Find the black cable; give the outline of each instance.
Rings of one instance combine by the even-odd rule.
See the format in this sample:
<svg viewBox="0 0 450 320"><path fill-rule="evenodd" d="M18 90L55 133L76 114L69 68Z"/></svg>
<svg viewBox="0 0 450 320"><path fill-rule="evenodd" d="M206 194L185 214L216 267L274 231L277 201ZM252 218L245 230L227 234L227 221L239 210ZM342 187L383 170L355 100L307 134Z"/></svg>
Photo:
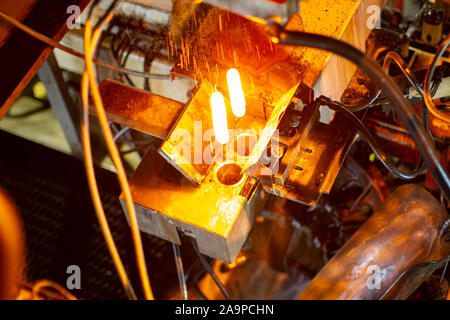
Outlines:
<svg viewBox="0 0 450 320"><path fill-rule="evenodd" d="M143 56L144 56L143 71L144 73L148 73L154 59L159 56L164 57L163 55L159 53L163 47L164 42L157 38L158 34L151 30L147 30L139 21L137 22L132 21L127 23L122 22L119 18L114 18L110 24L110 28L114 26L118 27L118 32L114 32L109 50L111 56L111 60L117 65L124 68L131 53L137 52ZM118 74L132 86L135 86L127 74L121 73ZM150 78L144 78L144 90L150 91ZM117 49L115 46L116 42L118 44Z"/></svg>
<svg viewBox="0 0 450 320"><path fill-rule="evenodd" d="M379 97L381 91L377 90L376 92L371 94L371 96L368 100L368 102L364 101L354 105L345 104L341 102L346 108L354 112L363 110L380 105L387 104L389 103L389 100L384 97ZM434 96L439 88L440 84L442 83L442 79L440 78L433 81L431 91L431 96ZM445 107L445 103L446 101L441 98L443 105L437 105L440 111L446 112ZM413 86L413 87L423 98L423 95ZM405 72L401 73L406 76Z"/></svg>
<svg viewBox="0 0 450 320"><path fill-rule="evenodd" d="M98 21L100 22L105 21L107 17L115 8L118 2L123 1L121 0L114 0L107 9L104 14L100 17ZM93 15L94 8L98 5L99 1L95 0L92 4L88 14L88 17L92 17ZM101 44L106 34L108 34L112 27L112 25L110 25L106 33L103 33L99 42ZM97 23L97 25L93 27L93 32L95 32L101 25L101 23ZM100 51L97 51L94 56L94 58L96 58L100 55ZM100 74L98 65L96 65L97 73L98 74Z"/></svg>
<svg viewBox="0 0 450 320"><path fill-rule="evenodd" d="M152 66L153 59L146 55L144 60L143 67L143 71L146 72L150 72L151 64ZM144 79L144 90L149 91L151 91L150 80L151 79Z"/></svg>
<svg viewBox="0 0 450 320"><path fill-rule="evenodd" d="M84 54L78 52L66 46L62 45L56 41L40 33L35 30L28 27L16 19L6 14L0 10L0 19L4 20L9 23L15 26L24 32L51 47L60 49L61 50L79 58L84 59ZM102 60L94 59L94 63L101 66L115 71L120 72L139 77L155 79L168 80L170 79L170 75L154 74L147 74L139 71L122 68L116 65L111 64Z"/></svg>
<svg viewBox="0 0 450 320"><path fill-rule="evenodd" d="M425 103L430 110L434 115L433 108L428 104L432 103L431 98L432 95L433 97L433 91L430 96L429 90L430 92L430 82L432 79L436 70L438 61L440 60L450 45L450 33L444 40L441 44L436 53L434 57L432 62L429 67L426 74L423 88L424 94L425 96L430 98L430 99L425 99ZM446 106L445 104L442 106Z"/></svg>
<svg viewBox="0 0 450 320"><path fill-rule="evenodd" d="M194 288L198 295L202 300L209 300L206 296L201 290L198 285L198 282L201 276L201 273L199 273L195 275L193 283Z"/></svg>
<svg viewBox="0 0 450 320"><path fill-rule="evenodd" d="M384 93L386 97L390 100L394 108L415 142L423 158L440 189L446 198L450 200L450 179L446 169L442 163L439 155L435 148L431 139L421 124L421 122L410 108L409 104L396 83L391 77L387 76L383 70L372 58L356 48L345 42L326 36L302 32L285 31L278 25L274 24L271 29L276 38L281 45L305 46L330 51L351 61L367 74Z"/></svg>
<svg viewBox="0 0 450 320"><path fill-rule="evenodd" d="M418 80L417 79L408 67L400 55L394 51L389 51L386 55L384 59L383 65L383 69L387 75L389 74L389 70L392 62L395 62L405 77L414 89L423 97L424 93ZM346 108L353 112L361 111L369 107L380 104L376 102L383 90L378 90L371 98L369 102L365 103L360 103L355 105L351 105L343 104Z"/></svg>
<svg viewBox="0 0 450 320"><path fill-rule="evenodd" d="M183 263L181 257L180 248L178 244L172 243L175 262L177 269L177 274L179 282L180 288L180 297L181 297L185 300L189 300L188 298L188 294L185 276L183 267Z"/></svg>
<svg viewBox="0 0 450 320"><path fill-rule="evenodd" d="M127 61L130 53L131 53L131 46L129 46L131 40L127 36L124 41L119 42L118 47L114 49L114 44L119 33L115 35L114 36L110 43L110 49L112 54L113 62L117 65L121 67L125 67ZM128 84L134 87L135 87L134 83L126 73L119 73L120 76L127 81ZM123 55L128 47L130 47L130 49L127 54L124 61L123 60Z"/></svg>
<svg viewBox="0 0 450 320"><path fill-rule="evenodd" d="M369 145L377 157L388 170L395 175L403 179L411 180L416 178L423 173L424 166L424 162L422 158L420 160L418 164L415 169L411 172L405 172L400 170L393 165L389 162L388 157L381 148L373 137L370 132L365 125L361 122L357 116L339 103L334 102L323 96L316 99L316 101L323 105L325 105L329 107L335 111L340 112L348 119L354 124L357 130L366 141Z"/></svg>
<svg viewBox="0 0 450 320"><path fill-rule="evenodd" d="M130 45L129 49L125 52L126 51L123 51L120 58L122 61L120 64L120 66L125 67L125 66L127 62L129 57L133 50L133 47ZM134 87L137 87L127 74L123 74L125 78L130 85ZM124 55L125 53L125 57Z"/></svg>
<svg viewBox="0 0 450 320"><path fill-rule="evenodd" d="M210 275L216 284L223 295L227 300L231 300L231 299L226 289L223 284L222 284L206 259L200 252L195 239L191 238L192 244L202 264L205 269Z"/></svg>
<svg viewBox="0 0 450 320"><path fill-rule="evenodd" d="M381 104L386 100L383 98L378 99L380 95L380 91L379 90L370 96L368 103L364 101L353 105L345 104L343 104L347 109L353 112L361 111L374 106Z"/></svg>

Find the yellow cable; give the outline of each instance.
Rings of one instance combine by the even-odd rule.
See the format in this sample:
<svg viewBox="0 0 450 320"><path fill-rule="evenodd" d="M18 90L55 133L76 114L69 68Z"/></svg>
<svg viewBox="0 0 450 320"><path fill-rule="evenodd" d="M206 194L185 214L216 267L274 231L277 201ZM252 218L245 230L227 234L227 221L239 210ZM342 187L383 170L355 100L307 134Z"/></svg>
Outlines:
<svg viewBox="0 0 450 320"><path fill-rule="evenodd" d="M66 46L60 44L56 41L48 37L25 25L16 19L0 11L0 18L1 18L15 26L31 36L44 43L52 47L57 48L79 58L84 59L84 55ZM157 79L170 79L170 75L166 75L154 74L132 70L111 64L102 60L94 58L93 60L95 64L121 73L124 73L136 76Z"/></svg>
<svg viewBox="0 0 450 320"><path fill-rule="evenodd" d="M92 22L90 17L86 22L85 33L85 56L86 68L97 114L103 133L110 155L116 168L118 177L125 198L134 243L137 262L144 293L146 299L153 300L153 295L148 275L143 247L137 220L135 209L130 190L127 177L123 166L117 146L114 141L113 136L109 127L108 121L99 90L93 63L93 59L102 31L102 25L97 29L91 39L92 31ZM109 22L113 15L113 11L104 22L105 23Z"/></svg>
<svg viewBox="0 0 450 320"><path fill-rule="evenodd" d="M110 230L102 204L97 185L94 169L89 132L89 116L88 111L89 103L88 88L89 90L88 74L84 72L82 80L83 116L83 121L81 125L83 147L85 155L85 168L92 199L100 226L109 250L123 286L127 294L130 299L137 299L136 295L127 275ZM83 59L85 56L68 47L61 45L57 42L24 25L24 24L0 11L0 17L9 22L30 35L43 42L51 46ZM33 287L33 297L42 287L51 286L55 287L54 283L48 280L42 280ZM114 66L100 60L94 61L99 65L122 72L127 72L127 69L122 70L123 68Z"/></svg>
<svg viewBox="0 0 450 320"><path fill-rule="evenodd" d="M123 286L129 298L135 300L137 299L133 288L130 282L119 254L110 230L106 216L102 205L95 175L89 131L89 84L86 69L83 74L81 86L81 91L83 106L83 120L81 123L82 143L83 143L85 167L87 178L92 200L101 229L106 243Z"/></svg>
<svg viewBox="0 0 450 320"><path fill-rule="evenodd" d="M424 95L424 101L426 106L432 115L437 118L441 120L446 122L450 122L450 114L446 114L443 112L439 111L435 105L431 96L428 89L429 85L429 81L431 81L430 77L431 73L434 63L438 63L437 59L439 55L446 47L450 41L450 34L448 34L446 38L445 38L437 52L435 57L429 68L428 68L423 87Z"/></svg>
<svg viewBox="0 0 450 320"><path fill-rule="evenodd" d="M70 300L77 300L77 298L64 288L57 283L53 281L45 279L37 281L33 286L32 289L32 298L33 300L37 299L38 296L42 288L51 288L61 294L65 299Z"/></svg>
<svg viewBox="0 0 450 320"><path fill-rule="evenodd" d="M150 77L167 77L164 75L154 75L142 72L131 70L113 65L93 57L94 49L90 55L87 50L90 43L90 37L87 37L85 32L85 55L63 45L28 27L17 20L0 11L0 17L7 21L28 34L50 46L57 48L80 58L86 58L87 71L86 75L83 75L84 80L83 91L86 91L84 95L86 106L88 106L88 86L91 85L98 115L102 115L106 118L104 111L103 105L99 96L95 73L90 72L89 69L93 71L92 62L104 67L124 73L133 74L137 76ZM127 276L110 231L107 222L98 192L93 165L88 126L84 123L82 127L85 153L90 155L85 161L87 175L92 198L100 225L120 278L130 298L135 299L136 297L131 285ZM147 299L153 299L153 295L151 289L146 267L135 211L132 202L131 195L126 177L117 148L112 140L113 146L108 140L112 135L107 125L106 128L102 125L103 132L114 163L117 169L120 182L125 195L129 214L131 227L135 244L138 266L143 284L145 295ZM101 27L94 34L92 49L96 47L100 38L101 32ZM89 36L92 34L91 21L90 24ZM112 13L107 19L108 23L112 17ZM101 124L105 122L100 120Z"/></svg>

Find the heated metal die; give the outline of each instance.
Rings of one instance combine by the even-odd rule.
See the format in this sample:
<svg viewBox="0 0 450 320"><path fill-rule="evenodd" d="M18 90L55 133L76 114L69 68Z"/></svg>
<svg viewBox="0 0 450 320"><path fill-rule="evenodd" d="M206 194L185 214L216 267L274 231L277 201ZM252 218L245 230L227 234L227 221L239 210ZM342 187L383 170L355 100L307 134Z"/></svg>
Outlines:
<svg viewBox="0 0 450 320"><path fill-rule="evenodd" d="M175 243L180 243L178 232L182 232L196 239L200 251L204 254L231 263L239 252L251 229L256 216L263 208L265 197L258 180L242 172L244 162L249 156L248 145L258 137L255 127L262 126L264 122L249 115L243 117L236 121L230 116L227 124L240 130L230 130L229 144L222 144L215 141L209 103L210 97L215 88L205 80L200 86L177 120L168 136L157 152L150 152L146 155L130 181L132 195L136 204L140 230Z"/></svg>

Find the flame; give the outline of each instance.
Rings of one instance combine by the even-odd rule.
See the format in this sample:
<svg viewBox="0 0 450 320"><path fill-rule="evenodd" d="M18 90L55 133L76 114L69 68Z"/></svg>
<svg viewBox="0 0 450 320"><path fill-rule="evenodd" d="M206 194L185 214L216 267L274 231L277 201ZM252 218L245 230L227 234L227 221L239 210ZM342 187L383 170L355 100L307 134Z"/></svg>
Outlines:
<svg viewBox="0 0 450 320"><path fill-rule="evenodd" d="M233 113L236 117L241 117L245 115L246 109L246 105L245 98L241 83L240 75L237 69L232 68L227 71L227 79L230 97L231 104Z"/></svg>
<svg viewBox="0 0 450 320"><path fill-rule="evenodd" d="M212 117L214 132L217 141L222 144L226 144L229 140L229 136L227 120L227 115L224 98L222 94L216 91L211 95L210 101L212 113Z"/></svg>

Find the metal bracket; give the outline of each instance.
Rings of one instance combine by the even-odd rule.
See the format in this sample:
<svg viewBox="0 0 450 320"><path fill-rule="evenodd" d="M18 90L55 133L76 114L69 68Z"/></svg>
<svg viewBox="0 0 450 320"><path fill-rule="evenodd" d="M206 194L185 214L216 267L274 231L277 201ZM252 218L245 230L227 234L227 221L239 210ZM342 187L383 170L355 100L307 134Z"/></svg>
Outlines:
<svg viewBox="0 0 450 320"><path fill-rule="evenodd" d="M46 89L48 98L53 111L69 143L73 156L80 158L82 158L83 154L80 132L80 117L77 109L68 91L54 54L52 53L37 73L39 77Z"/></svg>

